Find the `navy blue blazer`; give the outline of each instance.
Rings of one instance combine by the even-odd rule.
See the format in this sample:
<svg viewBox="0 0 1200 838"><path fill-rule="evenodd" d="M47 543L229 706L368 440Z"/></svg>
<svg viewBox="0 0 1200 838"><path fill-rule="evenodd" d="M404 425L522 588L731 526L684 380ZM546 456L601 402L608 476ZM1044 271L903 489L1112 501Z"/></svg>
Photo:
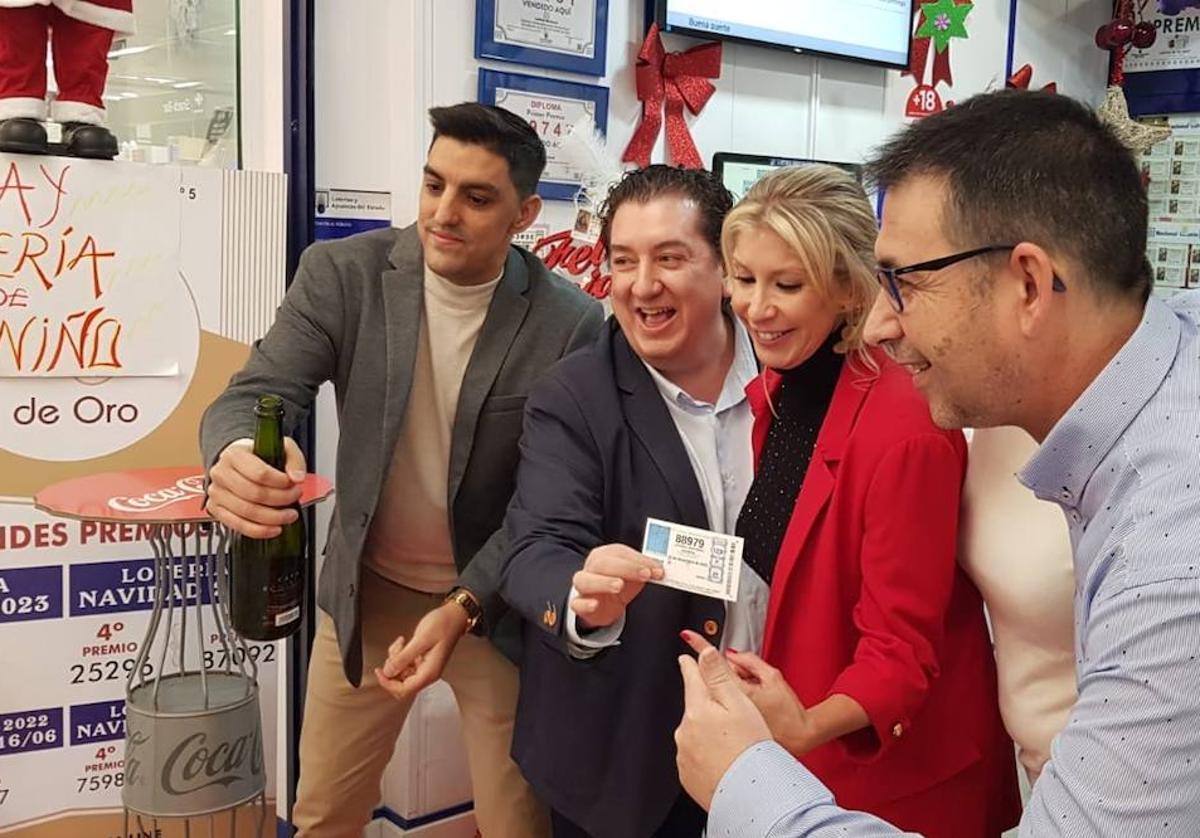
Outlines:
<svg viewBox="0 0 1200 838"><path fill-rule="evenodd" d="M515 493L505 519L511 553L502 581L502 596L525 618L523 662L512 755L530 783L547 804L590 833L605 838L642 838L653 834L680 795L673 734L683 714L683 697L677 657L686 651L679 632L689 628L718 643L726 615L723 602L651 584L629 606L621 642L584 661L569 656L563 624L572 580L591 548L619 542L640 550L648 516L705 528L709 527L703 498L679 433L649 372L611 318L598 341L556 363L532 391L526 404Z"/></svg>

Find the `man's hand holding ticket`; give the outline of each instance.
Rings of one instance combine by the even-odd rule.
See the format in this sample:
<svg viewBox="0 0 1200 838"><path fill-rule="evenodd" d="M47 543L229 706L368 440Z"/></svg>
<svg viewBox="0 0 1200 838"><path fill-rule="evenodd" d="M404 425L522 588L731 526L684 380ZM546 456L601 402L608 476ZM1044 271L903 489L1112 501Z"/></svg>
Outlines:
<svg viewBox="0 0 1200 838"><path fill-rule="evenodd" d="M626 607L640 594L646 583L661 578L663 572L658 563L623 544L606 544L590 550L582 569L574 575L572 593L568 604L586 629L608 627L623 617Z"/></svg>
<svg viewBox="0 0 1200 838"><path fill-rule="evenodd" d="M742 558L743 542L742 538L651 518L647 520L642 549L643 554L662 563L664 577L651 581L681 590L730 601L737 600Z"/></svg>

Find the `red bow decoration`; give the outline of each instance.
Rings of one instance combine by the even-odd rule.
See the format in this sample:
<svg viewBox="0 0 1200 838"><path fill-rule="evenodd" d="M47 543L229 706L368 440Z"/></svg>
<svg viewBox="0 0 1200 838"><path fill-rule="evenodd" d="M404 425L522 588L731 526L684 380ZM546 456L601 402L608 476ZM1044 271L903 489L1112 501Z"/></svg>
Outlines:
<svg viewBox="0 0 1200 838"><path fill-rule="evenodd" d="M702 44L680 53L667 53L663 46L657 25L652 23L638 54L636 69L636 90L643 107L641 122L622 155L622 160L635 162L642 167L649 165L651 151L662 127L665 100L667 146L673 163L686 168L703 168L703 162L691 136L683 112L684 105L697 116L716 90L709 80L720 77L722 48L719 42Z"/></svg>
<svg viewBox="0 0 1200 838"><path fill-rule="evenodd" d="M1028 90L1032 79L1033 69L1030 64L1025 64L1014 72L1010 78L1006 81L1006 87L1025 90ZM1050 82L1040 89L1046 92L1057 93L1056 82Z"/></svg>

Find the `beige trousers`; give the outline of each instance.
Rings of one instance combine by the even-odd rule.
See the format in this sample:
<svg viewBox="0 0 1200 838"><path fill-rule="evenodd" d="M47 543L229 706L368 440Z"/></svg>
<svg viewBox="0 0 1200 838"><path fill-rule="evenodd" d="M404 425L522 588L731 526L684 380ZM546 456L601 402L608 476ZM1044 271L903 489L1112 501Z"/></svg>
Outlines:
<svg viewBox="0 0 1200 838"><path fill-rule="evenodd" d="M398 635L410 637L419 618L441 602L442 596L420 593L394 584L364 568L362 582L363 650L364 669L361 688L354 688L346 680L333 624L327 613L320 614L310 662L300 748L300 778L293 818L300 838L359 838L381 796L381 780L412 703L398 701L380 687L372 670L386 659L388 647ZM469 634L459 642L442 675L458 702L474 794L475 816L483 838L537 838L549 835L549 817L509 756L518 688L518 670L487 640Z"/></svg>

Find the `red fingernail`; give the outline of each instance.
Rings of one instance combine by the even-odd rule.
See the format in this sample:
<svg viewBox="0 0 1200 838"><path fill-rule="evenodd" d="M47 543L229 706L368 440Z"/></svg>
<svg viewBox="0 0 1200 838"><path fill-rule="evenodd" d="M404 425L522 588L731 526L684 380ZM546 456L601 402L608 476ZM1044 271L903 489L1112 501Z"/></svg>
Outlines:
<svg viewBox="0 0 1200 838"><path fill-rule="evenodd" d="M681 639L687 642L691 634L688 630L682 630L680 634Z"/></svg>
<svg viewBox="0 0 1200 838"><path fill-rule="evenodd" d="M726 654L740 654L739 650L736 649L732 647L728 647L726 651Z"/></svg>

